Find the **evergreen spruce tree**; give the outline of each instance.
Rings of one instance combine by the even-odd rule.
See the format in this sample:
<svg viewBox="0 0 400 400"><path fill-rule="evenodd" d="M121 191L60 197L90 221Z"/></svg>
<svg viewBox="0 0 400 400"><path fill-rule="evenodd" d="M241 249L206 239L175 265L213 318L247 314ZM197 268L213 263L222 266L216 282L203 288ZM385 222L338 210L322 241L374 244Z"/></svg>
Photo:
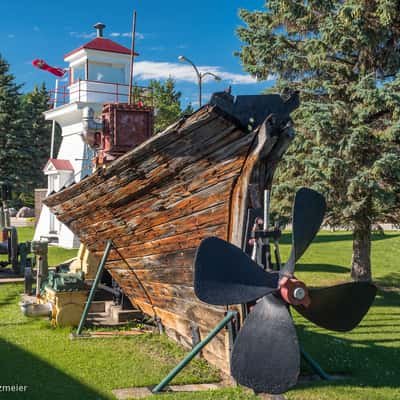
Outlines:
<svg viewBox="0 0 400 400"><path fill-rule="evenodd" d="M24 181L23 172L26 167L27 152L21 148L24 141L23 117L21 111L20 96L19 91L21 87L14 82L14 77L9 70L9 65L4 58L0 55L0 181L9 181L12 185L14 191L21 191L24 187Z"/></svg>
<svg viewBox="0 0 400 400"><path fill-rule="evenodd" d="M25 175L25 183L28 190L33 193L34 188L43 187L47 187L47 180L42 171L50 155L52 123L44 119L43 112L48 109L49 96L44 83L40 87L36 86L33 91L24 95L22 99L22 107L25 125L25 136L26 146L31 149L29 162L30 166L29 170ZM61 136L57 130L56 138L58 139L56 145L59 144Z"/></svg>
<svg viewBox="0 0 400 400"><path fill-rule="evenodd" d="M175 82L172 78L168 78L164 83L156 80L151 80L149 86L153 89L154 106L156 110L155 125L155 133L162 131L170 125L178 120L181 115L181 105L180 103L181 93L175 90Z"/></svg>
<svg viewBox="0 0 400 400"><path fill-rule="evenodd" d="M352 277L356 280L371 280L371 228L374 223L385 222L398 223L400 215L400 101L400 17L397 0L271 0L266 3L266 10L251 12L242 10L240 15L246 25L238 29L239 36L244 43L239 54L245 68L259 78L276 77L275 92L288 88L300 91L302 101L300 107L293 116L296 126L297 136L281 166L275 194L281 206L280 212L286 213L296 187L307 185L323 192L327 199L329 209L326 222L332 225L352 227L353 233Z"/></svg>

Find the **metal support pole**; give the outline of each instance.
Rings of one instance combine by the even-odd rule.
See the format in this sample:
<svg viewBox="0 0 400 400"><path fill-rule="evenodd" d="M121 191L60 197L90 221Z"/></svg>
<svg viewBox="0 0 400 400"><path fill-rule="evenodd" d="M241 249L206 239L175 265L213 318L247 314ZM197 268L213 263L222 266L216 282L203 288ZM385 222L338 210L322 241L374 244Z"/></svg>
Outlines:
<svg viewBox="0 0 400 400"><path fill-rule="evenodd" d="M301 355L305 361L314 371L321 379L330 381L335 379L334 378L334 377L325 372L321 366L301 347L300 348Z"/></svg>
<svg viewBox="0 0 400 400"><path fill-rule="evenodd" d="M54 158L54 148L55 138L56 122L54 119L52 122L51 142L50 154L50 158ZM59 81L60 80L56 79L55 85L54 102L53 108L54 110L57 106L58 89Z"/></svg>
<svg viewBox="0 0 400 400"><path fill-rule="evenodd" d="M200 72L198 75L199 97L199 108L203 107L202 106L202 76Z"/></svg>
<svg viewBox="0 0 400 400"><path fill-rule="evenodd" d="M130 66L129 86L128 93L128 104L132 104L133 102L132 96L133 82L133 70L134 66L135 50L135 45L136 25L136 21L137 15L136 11L134 11L133 16L133 25L132 30L131 45Z"/></svg>
<svg viewBox="0 0 400 400"><path fill-rule="evenodd" d="M99 264L95 279L92 285L81 319L79 325L75 334L77 336L81 335L82 330L86 321L87 316L92 302L97 288L100 282L103 270L105 266L108 256L113 245L112 240L107 240L106 247L103 256Z"/></svg>
<svg viewBox="0 0 400 400"><path fill-rule="evenodd" d="M228 311L224 318L220 321L216 327L211 331L205 339L198 343L182 361L174 368L170 372L157 386L153 388L152 393L160 393L163 389L199 352L221 331L229 321L230 321L236 316L236 312L232 311Z"/></svg>

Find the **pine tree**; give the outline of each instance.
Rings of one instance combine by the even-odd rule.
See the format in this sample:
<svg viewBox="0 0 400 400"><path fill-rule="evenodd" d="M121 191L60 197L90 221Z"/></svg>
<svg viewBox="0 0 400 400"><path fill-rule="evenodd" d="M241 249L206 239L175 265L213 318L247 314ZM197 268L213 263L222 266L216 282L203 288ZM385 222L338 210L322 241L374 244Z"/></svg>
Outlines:
<svg viewBox="0 0 400 400"><path fill-rule="evenodd" d="M240 16L247 25L238 29L239 35L244 44L239 54L245 68L261 80L273 75L276 79L275 92L287 88L301 91L302 104L293 116L296 126L297 136L281 166L275 194L281 202L281 212L286 213L296 187L307 185L324 192L329 208L326 222L332 225L352 227L353 233L352 277L356 280L371 280L371 225L380 222L398 223L400 215L400 74L400 17L397 0L339 0L319 1L271 0L266 3L266 10L251 12L242 9Z"/></svg>
<svg viewBox="0 0 400 400"><path fill-rule="evenodd" d="M21 87L14 82L14 77L9 70L9 65L4 58L0 55L0 181L8 181L12 184L13 190L20 191L24 188L23 172L26 167L26 161L27 151L21 150L24 134L19 91Z"/></svg>
<svg viewBox="0 0 400 400"><path fill-rule="evenodd" d="M153 92L154 105L156 110L155 125L155 132L161 132L170 125L178 120L181 115L181 105L180 103L181 93L175 90L175 82L171 77L164 82L152 80L149 85Z"/></svg>

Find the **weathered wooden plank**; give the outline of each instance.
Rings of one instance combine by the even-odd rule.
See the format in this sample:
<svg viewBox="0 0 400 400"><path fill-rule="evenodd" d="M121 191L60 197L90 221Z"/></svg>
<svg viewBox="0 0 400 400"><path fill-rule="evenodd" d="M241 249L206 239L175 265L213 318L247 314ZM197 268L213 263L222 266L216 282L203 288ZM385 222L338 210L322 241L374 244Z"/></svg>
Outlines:
<svg viewBox="0 0 400 400"><path fill-rule="evenodd" d="M115 212L108 209L111 208L125 207L127 202L133 202L145 195L154 191L157 187L157 185L162 185L164 188L176 182L176 177L164 169L164 172L156 172L150 176L146 180L138 181L133 181L126 185L123 189L117 190L104 196L100 197L95 201L88 203L79 204L75 202L72 206L70 213L56 208L54 209L56 214L62 222L68 224L75 220L80 219L89 214L97 214L98 217L110 217ZM237 158L232 160L232 162L236 162L237 172L239 174L242 160ZM195 166L191 166L195 170ZM237 144L242 146L242 143Z"/></svg>
<svg viewBox="0 0 400 400"><path fill-rule="evenodd" d="M193 225L204 223L206 227L212 225L212 221L206 221L212 218L215 224L221 223L227 221L228 205L224 199L231 189L232 183L226 182L215 187L211 190L203 191L182 200L172 207L167 210L148 212L138 210L129 217L124 224L116 225L110 223L108 229L92 232L85 230L81 224L86 222L78 221L70 226L73 231L78 231L82 242L89 246L93 243L100 240L114 239L117 246L124 246L127 241L131 243L142 243L151 240L159 234L166 234L165 230L170 228L164 224L169 224L169 227L176 225L176 233L181 233L192 230ZM153 229L156 234L152 236L150 231L145 236L145 232Z"/></svg>
<svg viewBox="0 0 400 400"><path fill-rule="evenodd" d="M226 237L227 233L227 224L208 227L200 231L196 230L182 234L167 237L159 240L155 240L145 243L124 247L118 248L119 254L116 253L115 250L111 250L109 257L110 261L119 259L121 256L125 259L135 257L141 257L156 254L174 252L199 245L202 239L209 236ZM104 250L105 246L105 242L99 241L89 246L89 249L95 256L100 257Z"/></svg>
<svg viewBox="0 0 400 400"><path fill-rule="evenodd" d="M78 231L82 241L91 240L90 237L95 237L105 231L112 236L116 236L122 234L127 229L125 225L122 221L127 221L129 233L138 233L149 228L148 223L147 225L131 222L138 214L141 219L145 214L146 218L150 220L150 213L155 216L157 211L170 210L176 207L180 207L175 211L176 216L169 214L172 219L182 217L191 212L189 207L186 211L184 205L179 203L188 199L192 196L200 196L202 199L198 206L192 206L194 213L209 206L207 205L203 207L204 197L211 196L212 192L220 193L225 190L225 185L232 185L232 180L237 177L243 161L238 161L234 163L229 163L226 175L218 175L214 172L207 176L200 176L195 188L192 181L184 182L177 181L178 184L166 189L160 193L150 192L139 201L128 207L124 207L112 211L113 219L105 221L101 211L74 221L70 224L70 228L74 231ZM200 179L205 179L202 189ZM207 202L211 203L211 199L207 199Z"/></svg>
<svg viewBox="0 0 400 400"><path fill-rule="evenodd" d="M90 192L83 193L81 198L70 193L65 193L69 200L57 205L53 204L55 212L61 212L66 219L71 215L80 217L87 210L99 203L108 204L115 202L122 205L135 200L151 187L166 179L172 179L175 174L186 165L190 164L212 153L216 147L220 148L243 136L243 132L231 125L227 125L225 120L220 119L219 126L211 128L207 125L196 131L196 140L182 136L181 142L170 148L170 153L158 158L151 153L147 154L149 167L146 171L146 164L137 165L132 175L127 178L122 179L122 171L116 171L116 175L107 180L107 188L98 183ZM125 169L123 162L124 156L114 162L112 167L121 166ZM220 135L209 135L210 129L221 130ZM137 148L129 152L131 159L135 157ZM80 183L71 187L78 190ZM76 204L80 204L86 207L79 208ZM229 152L221 156L229 157ZM103 174L105 179L108 174ZM93 179L88 176L88 180Z"/></svg>
<svg viewBox="0 0 400 400"><path fill-rule="evenodd" d="M162 268L171 267L177 268L184 267L192 267L194 257L196 252L196 247L188 248L184 250L180 250L173 252L152 255L141 257L126 258L125 261L120 260L108 261L107 266L108 270L117 269L125 269L129 267L133 269L139 268L144 269Z"/></svg>
<svg viewBox="0 0 400 400"><path fill-rule="evenodd" d="M168 146L173 146L175 142L182 136L198 129L198 127L223 115L214 107L210 106L200 110L185 120L180 121L146 141L134 149L118 159L117 162L96 171L94 175L82 181L76 187L75 185L65 189L46 198L45 204L50 207L63 202L67 198L71 199L84 193L87 195L91 193L93 188L97 188L97 179L108 179L111 184L119 178L123 178L130 173L122 173L118 176L120 165L128 166L127 171L132 171L138 165L148 158L148 154L154 154L162 151ZM134 158L130 155L135 152ZM88 196L87 200L91 199Z"/></svg>
<svg viewBox="0 0 400 400"><path fill-rule="evenodd" d="M162 321L166 320L165 327L165 333L189 349L192 345L192 341L190 327L190 322L189 320L176 315L168 315L161 311L160 310L159 315ZM222 331L203 349L202 354L207 360L221 369L224 373L229 374L229 360L226 356L226 350L225 346L227 333ZM210 331L210 328L199 325L199 329L200 339L204 339Z"/></svg>
<svg viewBox="0 0 400 400"><path fill-rule="evenodd" d="M153 306L161 309L168 310L173 313L183 316L200 324L206 326L214 326L222 319L224 312L223 308L219 309L208 306L198 300L193 302L172 297L155 295L151 296L151 304L147 296L140 292L140 289L134 286L126 286L127 290L127 295L134 298L136 303L144 302L153 305Z"/></svg>
<svg viewBox="0 0 400 400"><path fill-rule="evenodd" d="M135 269L134 272L139 278L142 282L149 281L154 282L167 283L177 285L185 285L190 286L193 282L193 271L192 266L188 267L184 267L180 268L172 267L161 268L147 269ZM114 263L114 267L111 269L115 274L119 275L119 280L124 279L120 277L125 275L131 279L132 284L136 284L133 275L132 271L128 268L118 268ZM121 261L121 267L123 266L123 261Z"/></svg>

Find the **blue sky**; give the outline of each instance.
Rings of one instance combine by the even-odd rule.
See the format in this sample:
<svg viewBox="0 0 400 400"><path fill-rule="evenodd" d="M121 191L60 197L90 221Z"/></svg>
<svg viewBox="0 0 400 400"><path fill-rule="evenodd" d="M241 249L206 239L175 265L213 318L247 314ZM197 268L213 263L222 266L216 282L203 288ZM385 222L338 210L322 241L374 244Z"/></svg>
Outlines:
<svg viewBox="0 0 400 400"><path fill-rule="evenodd" d="M203 88L205 101L213 91L221 90L231 84L233 89L233 94L249 94L258 93L271 84L271 81L256 82L243 71L239 58L232 54L239 49L241 44L235 33L235 28L241 24L238 14L238 8L261 9L266 1L260 0L210 0L194 1L172 0L103 1L85 0L51 1L6 0L1 4L0 25L0 52L11 65L11 70L16 77L18 83L24 83L24 90L30 90L34 85L45 81L49 88L53 88L54 80L50 74L32 67L30 62L36 58L43 58L52 66L66 67L62 56L91 39L94 34L93 24L100 21L106 24L105 36L130 48L131 13L135 7L138 14L137 26L138 36L135 50L141 54L137 59L136 77L143 85L149 77L164 79L170 74L176 80L178 90L182 91L182 103L192 102L196 106L197 90L194 73L189 65L178 62L177 57L183 55L193 60L201 70L215 72L224 79L220 82L206 81Z"/></svg>

